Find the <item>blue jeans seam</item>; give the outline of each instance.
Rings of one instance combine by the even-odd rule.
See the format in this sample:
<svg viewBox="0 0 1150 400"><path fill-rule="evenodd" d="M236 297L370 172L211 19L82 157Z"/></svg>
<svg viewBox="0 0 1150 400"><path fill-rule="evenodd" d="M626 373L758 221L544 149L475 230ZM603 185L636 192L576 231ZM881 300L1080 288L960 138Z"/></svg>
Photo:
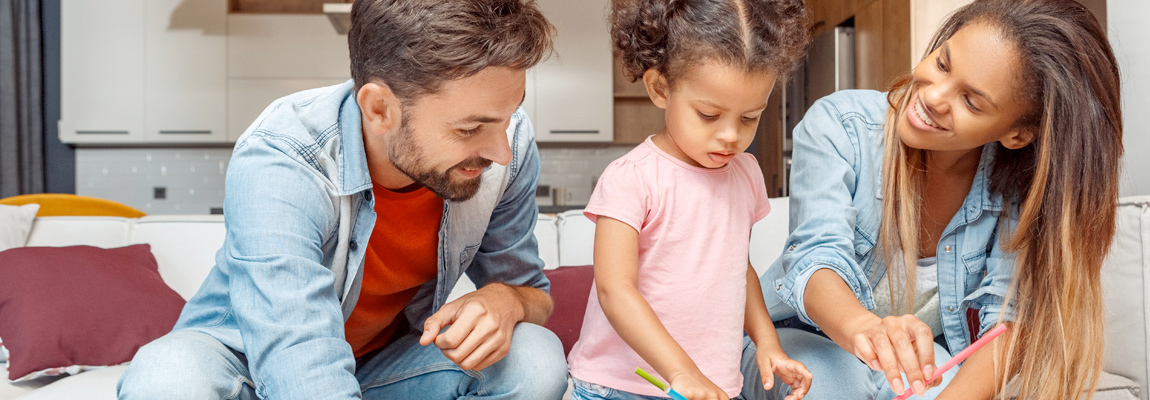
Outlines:
<svg viewBox="0 0 1150 400"><path fill-rule="evenodd" d="M361 390L364 391L371 389L388 385L408 379L433 372L444 371L455 371L464 373L474 379L478 379L482 376L481 372L464 370L459 368L453 363L437 363L409 370L404 373L390 376L386 379L373 381L365 385L361 385Z"/></svg>

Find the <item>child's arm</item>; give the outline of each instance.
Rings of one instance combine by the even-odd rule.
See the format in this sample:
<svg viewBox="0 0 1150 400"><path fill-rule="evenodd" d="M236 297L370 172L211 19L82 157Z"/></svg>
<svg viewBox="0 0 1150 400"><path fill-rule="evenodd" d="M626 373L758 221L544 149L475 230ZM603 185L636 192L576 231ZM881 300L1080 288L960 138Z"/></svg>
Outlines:
<svg viewBox="0 0 1150 400"><path fill-rule="evenodd" d="M618 220L599 215L596 224L594 251L594 277L599 301L606 317L620 337L661 375L677 392L692 400L712 399L716 400L729 398L724 391L704 376L693 361L665 328L649 304L638 291L638 232L630 226Z"/></svg>
<svg viewBox="0 0 1150 400"><path fill-rule="evenodd" d="M764 388L769 389L774 386L773 375L778 374L782 380L792 388L791 394L787 396L786 400L802 399L810 387L812 376L803 364L786 356L782 348L766 307L757 273L752 266L748 263L745 320L745 329L748 335L757 346L756 360L760 368L760 372Z"/></svg>
<svg viewBox="0 0 1150 400"><path fill-rule="evenodd" d="M936 399L995 399L996 385L999 381L1005 361L1000 354L996 354L996 349L1011 348L1011 335L1005 334L993 339L990 343L975 352L961 364L962 366ZM1011 329L1015 328L1013 323L1007 321L1006 325ZM1019 369L1015 368L1010 375L1015 375Z"/></svg>

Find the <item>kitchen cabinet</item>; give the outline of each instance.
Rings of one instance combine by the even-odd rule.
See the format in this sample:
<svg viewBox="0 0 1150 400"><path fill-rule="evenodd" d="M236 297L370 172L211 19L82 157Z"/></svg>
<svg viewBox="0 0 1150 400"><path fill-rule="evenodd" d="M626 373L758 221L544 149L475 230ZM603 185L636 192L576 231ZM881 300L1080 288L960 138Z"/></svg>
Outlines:
<svg viewBox="0 0 1150 400"><path fill-rule="evenodd" d="M59 122L59 138L66 143L101 143L142 141L144 136L144 30L144 0L108 0L99 2L88 0L61 0L61 118Z"/></svg>
<svg viewBox="0 0 1150 400"><path fill-rule="evenodd" d="M612 97L612 52L606 16L610 4L609 0L570 1L566 0L539 0L538 6L557 29L554 55L530 70L527 77L527 92L523 107L531 118L538 142L611 142L614 136Z"/></svg>
<svg viewBox="0 0 1150 400"><path fill-rule="evenodd" d="M225 35L226 0L61 0L61 116L58 133L62 142L77 144L206 143L225 141L226 48Z"/></svg>
<svg viewBox="0 0 1150 400"><path fill-rule="evenodd" d="M342 83L350 78L350 65L346 35L336 32L324 15L229 14L227 18L227 141L234 142L271 102L279 98L299 91Z"/></svg>
<svg viewBox="0 0 1150 400"><path fill-rule="evenodd" d="M145 141L191 143L222 142L227 140L226 122L226 0L147 0L145 19L144 87L145 91Z"/></svg>

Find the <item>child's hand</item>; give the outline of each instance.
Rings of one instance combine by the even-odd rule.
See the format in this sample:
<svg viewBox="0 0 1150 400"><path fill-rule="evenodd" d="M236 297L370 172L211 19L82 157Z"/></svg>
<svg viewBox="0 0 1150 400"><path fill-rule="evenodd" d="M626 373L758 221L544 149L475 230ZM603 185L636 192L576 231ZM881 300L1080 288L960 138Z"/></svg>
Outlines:
<svg viewBox="0 0 1150 400"><path fill-rule="evenodd" d="M774 385L774 375L778 375L784 383L790 386L792 391L784 400L795 400L802 399L809 390L813 376L801 362L789 358L784 354L776 353L758 352L757 357L763 381L764 388L770 390Z"/></svg>
<svg viewBox="0 0 1150 400"><path fill-rule="evenodd" d="M680 394L690 400L729 400L729 396L720 388L700 373L683 373L670 378L670 384L673 389Z"/></svg>

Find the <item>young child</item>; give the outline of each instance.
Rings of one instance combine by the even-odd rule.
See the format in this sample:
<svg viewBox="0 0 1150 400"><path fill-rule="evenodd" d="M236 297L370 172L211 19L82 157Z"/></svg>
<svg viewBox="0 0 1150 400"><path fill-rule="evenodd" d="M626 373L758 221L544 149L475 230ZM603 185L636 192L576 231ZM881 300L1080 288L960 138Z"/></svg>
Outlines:
<svg viewBox="0 0 1150 400"><path fill-rule="evenodd" d="M630 80L642 79L654 104L665 111L666 127L606 168L585 211L596 224L594 248L594 284L579 338L569 356L575 399L636 399L665 397L664 393L634 373L637 366L658 373L674 390L692 400L740 397L743 385L740 365L744 351L744 330L757 347L753 360L763 372L762 387L772 388L774 373L793 389L788 399L801 399L810 386L811 376L806 367L784 355L766 309L757 276L747 257L752 224L768 215L769 207L763 176L754 156L743 152L749 147L776 79L790 69L807 45L806 17L802 0L638 0L612 2L612 36Z"/></svg>

